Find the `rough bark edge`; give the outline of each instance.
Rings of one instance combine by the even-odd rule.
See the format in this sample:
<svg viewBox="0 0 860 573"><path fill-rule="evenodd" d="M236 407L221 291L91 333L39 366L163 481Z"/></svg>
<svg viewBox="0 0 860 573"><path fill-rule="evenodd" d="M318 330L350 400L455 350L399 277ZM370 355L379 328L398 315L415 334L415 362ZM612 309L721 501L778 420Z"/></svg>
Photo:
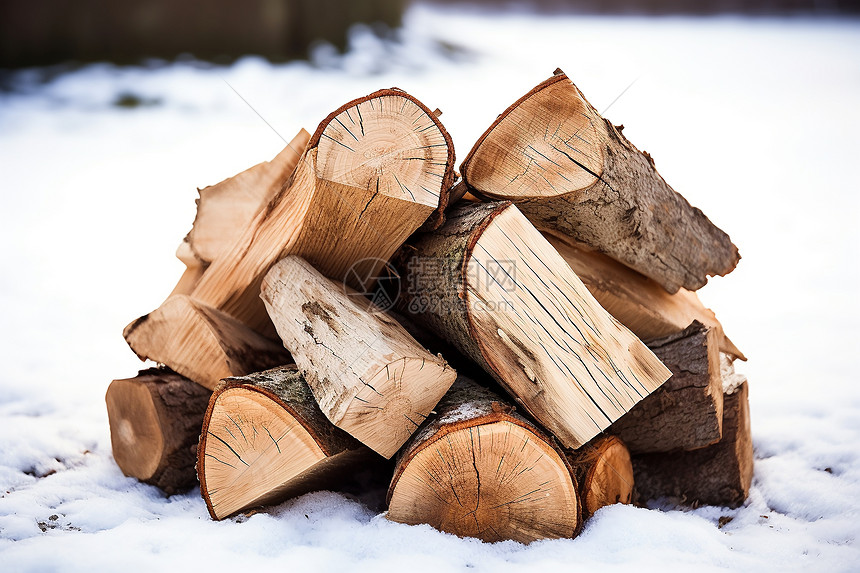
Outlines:
<svg viewBox="0 0 860 573"><path fill-rule="evenodd" d="M526 94L517 100L502 113L496 119L472 147L460 167L463 180L471 193L483 201L491 201L505 199L490 193L481 192L468 183L468 173L469 165L474 155L486 139L507 116L527 99L546 88L560 81L568 81L586 106L594 114L595 120L603 122L608 139L629 153L641 155L651 166L654 175L689 208L689 212L696 218L701 217L704 226L708 226L721 235L732 251L732 261L719 270L712 270L703 269L702 273L705 277L697 279L701 283L698 287L680 280L678 285L694 292L705 285L711 276L726 276L736 268L741 258L739 250L727 233L717 226L697 207L691 205L687 199L668 184L656 168L652 156L646 152L641 151L621 133L612 122L602 116L566 74L560 69L556 69L551 77L534 87ZM604 177L606 162L612 159L608 156L604 156L604 172L597 175L597 180L585 189L590 189L601 184L609 186ZM677 293L678 287L671 285L666 285L665 281L649 275L671 294ZM573 193L553 195L547 198L567 200ZM522 198L516 202L526 205L535 198ZM572 239L565 234L555 234L562 240L568 241ZM684 265L684 274L690 273ZM618 259L623 264L628 264Z"/></svg>
<svg viewBox="0 0 860 573"><path fill-rule="evenodd" d="M754 446L751 433L746 433L746 426L752 422L749 401L749 383L745 380L725 396L727 402L737 401L724 410L724 416L728 413L732 418L731 425L735 430L734 440L725 443L726 434L720 442L702 449L684 452L656 453L631 456L635 473L648 475L648 467L657 467L651 478L637 481L636 494L639 502L665 498L679 505L696 508L705 505L734 508L740 507L748 500L755 467ZM731 487L738 484L718 484L717 496L708 495L716 492L695 489L701 486L701 469L712 469L715 456L724 457L729 456L740 464L728 470L722 467L722 471L729 471L740 480L741 490ZM644 495L638 486L643 481L652 484L657 480L657 494ZM668 477L666 466L682 466L678 473ZM689 483L694 484L684 489L684 477L689 478L695 471L697 475ZM739 422L742 417L746 419L742 427ZM744 461L749 462L748 467L744 467ZM727 421L724 417L724 429ZM710 482L707 487L715 485Z"/></svg>
<svg viewBox="0 0 860 573"><path fill-rule="evenodd" d="M488 362L478 341L476 328L468 308L469 302L467 288L468 264L475 246L483 233L496 217L514 204L510 201L494 201L485 203L458 205L448 213L446 225L450 227L445 235L418 235L414 241L406 244L392 259L401 277L409 277L408 261L417 254L423 258L423 252L430 250L435 257L439 255L432 249L444 245L454 245L445 255L453 255L453 264L445 268L445 283L436 291L446 296L438 296L440 300L449 300L450 306L446 313L424 312L415 313L408 308L414 297L410 294L399 297L402 312L407 318L425 326L429 323L431 332L444 332L450 335L456 332L457 336L450 336L448 342L496 378L496 370ZM425 238L432 241L430 248L420 249L414 245L422 244Z"/></svg>
<svg viewBox="0 0 860 573"><path fill-rule="evenodd" d="M500 422L508 422L521 427L531 432L540 439L556 453L569 474L575 495L577 525L573 533L572 538L579 534L583 526L583 504L579 495L579 484L575 473L567 457L555 438L547 434L536 425L517 413L515 407L505 402L503 398L484 387L461 376L437 408L438 412L433 417L429 417L407 442L396 457L396 469L386 493L385 504L389 506L395 488L401 476L414 457L422 450L448 435L454 432L477 426ZM476 410L476 414L449 422L445 422L445 416L450 416L457 411L457 406L451 402L463 395L472 395L471 400L482 402L483 408ZM462 384L463 379L468 384Z"/></svg>
<svg viewBox="0 0 860 573"><path fill-rule="evenodd" d="M419 229L421 231L431 231L440 227L445 222L445 212L449 203L450 191L455 179L454 166L456 160L453 142L449 134L440 121L436 113L430 109L416 98L399 88L394 87L378 90L368 95L353 100L343 105L328 115L319 125L311 137L304 152L318 146L322 134L334 118L348 109L370 100L386 96L403 97L415 104L429 117L440 131L447 145L447 156L445 172L442 179L439 197L439 204Z"/></svg>
<svg viewBox="0 0 860 573"><path fill-rule="evenodd" d="M665 439L658 440L650 439L648 447L642 448L642 443L630 435L636 431L644 428L640 425L635 425L631 422L622 422L623 416L614 422L606 431L620 438L632 455L693 451L711 446L720 442L722 438L723 394L718 383L723 375L720 370L720 356L726 356L719 351L719 340L721 333L714 328L695 320L683 330L649 342L648 347L664 362L662 348L676 344L691 344L694 338L701 338L706 350L704 360L707 366L706 373L688 369L699 364L700 356L692 363L679 364L672 360L665 359L668 368L677 367L679 371L677 379L675 373L659 388L636 405L631 412L638 408L640 413L644 407L649 414L659 410L657 415L665 422L666 414L673 418L677 418L677 412L672 410L682 406L682 400L677 400L668 410L655 406L662 393L683 393L692 388L700 389L712 397L718 432L717 437L708 443L678 445L681 440L674 440L674 446L669 447L663 446L655 447L654 443L663 443ZM684 386L676 386L687 375L693 375L708 379L708 384L703 386L689 384ZM654 425L649 424L644 427L647 435L653 438ZM672 426L673 433L680 429L690 429L692 425ZM693 435L700 435L697 431Z"/></svg>
<svg viewBox="0 0 860 573"><path fill-rule="evenodd" d="M206 438L215 404L219 396L229 389L240 388L259 393L270 399L290 414L309 434L314 440L327 458L351 449L358 449L363 446L347 434L339 435L340 430L332 432L330 436L321 437L319 433L310 427L303 413L285 402L271 391L255 386L252 380L253 376L269 373L275 371L293 371L297 373L302 382L306 386L303 376L292 366L276 368L242 377L234 377L225 379L214 390L205 413L201 430L200 439L197 449L197 462L196 466L198 479L200 483L200 490L211 518L216 521L220 520L212 509L204 472ZM326 422L325 428L331 425L320 410L317 415ZM307 392L314 406L319 410L308 387ZM352 442L356 443L354 447L346 446ZM343 448L335 451L342 444ZM343 440L341 444L337 442Z"/></svg>

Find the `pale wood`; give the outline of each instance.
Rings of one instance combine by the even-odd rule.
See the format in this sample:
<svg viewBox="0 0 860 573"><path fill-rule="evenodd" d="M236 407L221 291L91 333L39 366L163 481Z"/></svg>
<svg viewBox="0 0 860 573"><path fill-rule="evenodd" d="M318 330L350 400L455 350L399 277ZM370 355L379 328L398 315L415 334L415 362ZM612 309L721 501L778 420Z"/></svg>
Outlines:
<svg viewBox="0 0 860 573"><path fill-rule="evenodd" d="M651 342L648 346L672 372L672 377L658 389L612 425L608 431L621 437L632 453L668 452L676 450L692 450L716 443L722 438L723 396L720 357L716 330L695 322L682 332Z"/></svg>
<svg viewBox="0 0 860 573"><path fill-rule="evenodd" d="M724 397L723 422L723 436L719 443L695 451L633 455L633 464L637 492L641 501L665 497L679 503L695 506L702 504L736 507L742 504L749 494L753 471L753 449L750 428L750 417L748 399L748 383L744 381L738 385L730 384Z"/></svg>
<svg viewBox="0 0 860 573"><path fill-rule="evenodd" d="M663 383L671 374L644 344L600 307L570 267L516 207L509 203L459 204L447 214L447 224L432 233L419 236L395 258L406 287L399 304L416 321L437 332L490 373L526 410L559 439L563 446L575 449L590 440ZM442 261L442 269L424 268Z"/></svg>
<svg viewBox="0 0 860 573"><path fill-rule="evenodd" d="M350 436L331 425L319 409L307 385L293 365L229 379L215 390L203 421L197 467L202 494L212 519L222 519L237 512L263 505L275 504L306 492L329 487L359 465L369 454L368 450Z"/></svg>
<svg viewBox="0 0 860 573"><path fill-rule="evenodd" d="M454 147L439 120L414 98L399 90L382 90L341 107L321 123L300 160L292 179L250 223L227 254L212 263L192 293L196 299L226 312L261 333L273 335L272 325L259 298L260 281L272 264L290 253L306 258L327 276L346 281L356 288L369 289L377 273L406 238L426 222L441 217L453 178Z"/></svg>
<svg viewBox="0 0 860 573"><path fill-rule="evenodd" d="M204 267L230 250L242 232L254 217L283 187L295 169L302 154L312 136L302 128L280 153L270 161L263 162L221 182L198 190L197 209L192 229L184 239L177 252L177 257L191 267L194 259Z"/></svg>
<svg viewBox="0 0 860 573"><path fill-rule="evenodd" d="M461 376L430 417L402 450L388 493L388 519L407 524L426 523L440 530L460 536L476 537L489 542L511 539L525 544L539 539L575 537L581 524L581 509L574 478L564 456L554 445L552 439L520 415L500 397Z"/></svg>
<svg viewBox="0 0 860 573"><path fill-rule="evenodd" d="M291 358L281 345L258 334L226 314L199 302L186 295L175 295L168 298L158 309L128 325L123 334L130 347L143 360L149 359L165 365L212 391L222 378L244 374L292 362Z"/></svg>
<svg viewBox="0 0 860 573"><path fill-rule="evenodd" d="M170 495L186 490L196 485L195 459L200 428L211 393L192 381L164 368L143 370L135 378L114 380L108 388L105 398L110 428L113 457L124 474L156 486Z"/></svg>
<svg viewBox="0 0 860 573"><path fill-rule="evenodd" d="M585 243L653 279L672 294L682 287L693 291L705 285L709 276L726 274L732 271L740 258L737 249L726 234L670 187L657 172L650 155L641 152L593 108L567 76L557 70L557 74L536 87L506 110L479 139L461 166L463 178L475 193L490 199L510 199L516 201L524 213L542 230Z"/></svg>
<svg viewBox="0 0 860 573"><path fill-rule="evenodd" d="M616 436L601 436L577 450L566 455L576 476L585 519L591 516L600 508L617 503L631 504L634 490L634 476L630 453L624 442Z"/></svg>
<svg viewBox="0 0 860 573"><path fill-rule="evenodd" d="M198 264L187 267L169 296L180 295L189 295L201 278L205 270L203 266Z"/></svg>
<svg viewBox="0 0 860 573"><path fill-rule="evenodd" d="M274 265L263 281L262 298L285 346L293 355L322 410L331 422L386 458L392 457L433 408L455 380L456 373L441 356L432 355L411 337L401 325L375 308L367 299L344 291L344 286L327 279L302 258L289 256Z"/></svg>
<svg viewBox="0 0 860 573"><path fill-rule="evenodd" d="M588 249L581 245L577 247L548 233L544 233L545 238L549 241L583 282L591 293L605 309L641 339L647 341L671 335L683 330L695 320L716 330L720 350L733 356L745 360L745 356L724 333L723 328L713 311L704 306L695 292L683 288L671 295L655 281L601 253Z"/></svg>

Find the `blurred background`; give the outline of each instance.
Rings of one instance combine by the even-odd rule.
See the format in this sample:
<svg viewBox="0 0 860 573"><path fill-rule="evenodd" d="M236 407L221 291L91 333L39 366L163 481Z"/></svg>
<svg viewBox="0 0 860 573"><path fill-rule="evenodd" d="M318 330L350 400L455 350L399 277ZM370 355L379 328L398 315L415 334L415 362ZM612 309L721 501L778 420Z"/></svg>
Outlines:
<svg viewBox="0 0 860 573"><path fill-rule="evenodd" d="M333 563L379 563L401 552L409 566L435 571L462 570L476 548L463 540L460 553L434 545L387 541L372 524L350 530L349 540L328 536L330 517L305 536L275 526L253 540L225 527L230 543L213 542L203 501L194 493L172 502L123 478L112 460L104 394L111 379L132 377L142 365L121 336L124 325L161 305L185 268L173 255L194 220L198 190L276 156L300 127L312 131L334 108L378 89L397 85L442 114L459 162L497 115L560 66L598 110L652 157L665 180L729 234L743 255L737 270L697 291L750 361L737 368L750 377L752 429L757 461L750 505L737 511L729 528L717 528L717 508L662 514L629 508L606 514L564 552L551 543L504 549L506 557L545 571L569 571L571 564L640 564L646 552L654 569L688 561L744 570L858 570L860 529L860 353L858 287L860 283L860 181L856 175L860 126L860 2L849 0L656 0L484 2L381 0L25 0L0 0L0 327L0 550L13 538L22 566L0 557L9 570L52 570L32 566L34 556L55 556L84 570L127 570L123 559L148 555L159 568L175 559L229 560L235 547L246 544L278 559L303 542ZM61 512L82 531L78 536L45 535L35 524ZM99 567L85 567L110 544L118 552ZM637 515L649 525L630 528Z"/></svg>
<svg viewBox="0 0 860 573"><path fill-rule="evenodd" d="M305 57L315 43L326 42L341 50L346 47L348 27L359 22L369 24L382 35L399 25L410 0L207 0L7 0L0 4L0 67L11 68L52 65L67 62L107 61L122 64L137 63L150 58L167 59L187 57L222 63L250 54L259 55L276 62ZM529 10L547 13L652 15L706 15L735 14L752 15L835 16L859 13L860 0L467 0L435 0L432 4L469 8L478 6L498 10Z"/></svg>

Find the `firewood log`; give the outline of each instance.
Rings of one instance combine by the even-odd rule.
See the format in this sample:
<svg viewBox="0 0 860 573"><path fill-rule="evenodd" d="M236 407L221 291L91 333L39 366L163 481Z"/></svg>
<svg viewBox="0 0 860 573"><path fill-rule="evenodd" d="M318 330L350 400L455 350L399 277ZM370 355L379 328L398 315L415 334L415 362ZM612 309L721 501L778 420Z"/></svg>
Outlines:
<svg viewBox="0 0 860 573"><path fill-rule="evenodd" d="M693 451L633 455L633 464L636 487L640 501L667 497L684 504L695 506L702 504L736 507L742 504L748 495L753 473L753 449L750 431L750 420L748 398L748 384L745 380L739 386L726 388L724 396L722 438L717 444Z"/></svg>
<svg viewBox="0 0 860 573"><path fill-rule="evenodd" d="M461 376L436 408L436 413L426 421L400 453L388 494L388 519L407 524L426 523L440 530L460 536L476 537L489 542L510 539L524 543L547 538L567 538L576 536L581 523L581 509L576 490L576 482L564 456L541 430L518 414L503 399Z"/></svg>
<svg viewBox="0 0 860 573"><path fill-rule="evenodd" d="M455 380L456 373L441 356L433 356L412 338L401 325L378 310L364 297L344 292L344 287L326 278L303 259L290 255L274 265L263 281L262 298L285 346L291 352L324 413L333 424L349 433L385 458L393 456L431 411Z"/></svg>
<svg viewBox="0 0 860 573"><path fill-rule="evenodd" d="M287 351L279 344L258 334L226 314L184 295L174 295L166 300L158 309L128 325L123 334L128 344L142 360L149 359L167 366L210 390L214 389L222 378L244 374L293 362Z"/></svg>
<svg viewBox="0 0 860 573"><path fill-rule="evenodd" d="M302 128L298 133L277 156L270 161L258 164L217 184L200 189L195 219L192 228L183 241L197 261L206 266L230 250L242 232L254 217L281 189L295 170L311 136ZM187 257L179 258L188 264Z"/></svg>
<svg viewBox="0 0 860 573"><path fill-rule="evenodd" d="M559 69L554 76L540 84L502 113L475 145L461 166L462 177L475 193L489 199L512 199L535 225L562 238L582 242L655 280L672 294L681 287L694 291L706 284L708 276L724 275L732 271L740 258L737 248L726 234L670 187L656 171L651 156L638 150L609 122L600 115Z"/></svg>
<svg viewBox="0 0 860 573"><path fill-rule="evenodd" d="M632 453L670 452L676 450L691 450L717 443L722 438L723 394L717 331L695 322L682 332L652 342L647 345L672 372L672 377L658 389L610 426L609 432L622 438Z"/></svg>
<svg viewBox="0 0 860 573"><path fill-rule="evenodd" d="M190 294L211 262L229 250L253 218L283 186L296 168L302 151L306 148L310 135L303 128L272 161L258 164L217 184L198 190L197 208L193 227L177 248L176 257L186 265L185 271L170 295Z"/></svg>
<svg viewBox="0 0 860 573"><path fill-rule="evenodd" d="M196 486L195 460L200 428L211 393L196 383L166 369L142 370L135 378L115 380L109 386L105 397L108 414L114 459L124 474L160 488L170 495Z"/></svg>
<svg viewBox="0 0 860 573"><path fill-rule="evenodd" d="M395 260L405 286L399 300L404 313L439 334L484 368L539 422L568 448L575 449L593 438L665 381L671 374L644 344L603 310L563 259L513 204L504 202L458 205L446 214L448 220L442 228L420 236L400 251Z"/></svg>
<svg viewBox="0 0 860 573"><path fill-rule="evenodd" d="M270 505L310 491L327 488L358 467L371 453L350 436L331 425L319 409L307 385L293 365L240 377L229 378L214 391L205 415L198 452L197 470L202 494L212 519L222 519L239 511L263 505Z"/></svg>
<svg viewBox="0 0 860 573"><path fill-rule="evenodd" d="M583 517L587 519L602 507L618 503L631 504L634 488L634 477L630 453L622 440L615 436L600 436L579 449L566 455L577 479L579 493L583 509Z"/></svg>
<svg viewBox="0 0 860 573"><path fill-rule="evenodd" d="M375 276L400 245L433 215L434 221L445 206L453 177L454 152L450 138L434 114L414 98L399 90L382 90L344 105L324 120L311 139L288 186L281 190L247 227L228 253L212 262L191 296L232 316L261 333L274 336L271 322L259 297L261 279L272 264L289 254L300 255L321 270L324 275L348 282L354 288L369 289Z"/></svg>
<svg viewBox="0 0 860 573"><path fill-rule="evenodd" d="M713 311L703 305L695 292L683 288L671 295L655 281L601 253L573 246L545 232L544 237L552 244L597 300L605 309L641 339L646 342L674 334L683 330L695 320L716 330L721 351L743 360L745 356L724 333L723 328Z"/></svg>

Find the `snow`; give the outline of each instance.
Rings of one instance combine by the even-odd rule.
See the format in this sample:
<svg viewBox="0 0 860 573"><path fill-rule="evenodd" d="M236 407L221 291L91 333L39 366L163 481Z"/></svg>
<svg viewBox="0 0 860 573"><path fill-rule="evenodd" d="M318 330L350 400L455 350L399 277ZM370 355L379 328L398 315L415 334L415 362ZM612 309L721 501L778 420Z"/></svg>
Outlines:
<svg viewBox="0 0 860 573"><path fill-rule="evenodd" d="M0 320L4 330L0 354L0 556L3 570L143 570L205 567L215 570L283 566L312 571L387 571L631 569L856 570L860 567L860 404L857 285L860 256L860 196L856 174L860 117L860 21L763 18L627 18L461 12L418 5L409 9L399 42L381 41L357 27L346 57L321 47L310 62L274 66L254 57L218 69L190 62L132 68L94 65L52 77L37 69L14 77L15 91L0 94ZM323 492L310 494L247 518L212 523L197 492L166 498L158 490L122 476L112 459L103 394L111 379L132 376L140 366L120 336L126 322L157 307L182 272L172 254L193 220L195 191L275 155L284 144L225 84L232 86L287 140L301 127L312 130L326 114L351 98L395 84L442 111L460 160L496 114L560 66L601 111L635 80L607 113L636 145L651 152L666 179L733 237L744 258L736 271L700 291L750 361L737 367L749 380L756 467L750 501L738 510L710 507L686 510L658 503L659 510L614 506L599 511L576 540L488 544L385 521L376 499ZM131 110L111 105L121 94L135 94L147 104Z"/></svg>

